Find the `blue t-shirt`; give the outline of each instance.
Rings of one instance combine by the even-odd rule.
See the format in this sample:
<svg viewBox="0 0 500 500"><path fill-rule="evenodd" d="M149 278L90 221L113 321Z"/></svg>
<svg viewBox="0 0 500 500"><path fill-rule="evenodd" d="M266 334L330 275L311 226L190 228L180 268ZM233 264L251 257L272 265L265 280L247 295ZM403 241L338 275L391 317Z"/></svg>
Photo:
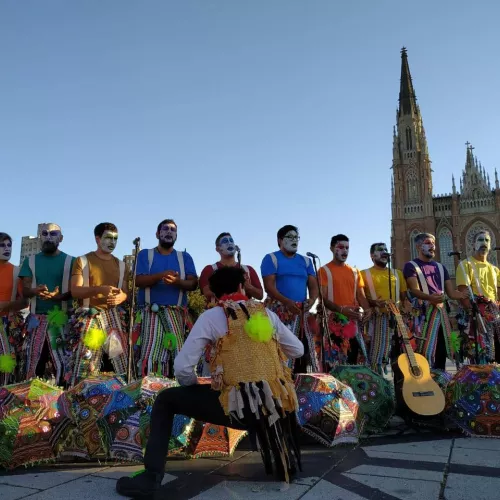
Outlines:
<svg viewBox="0 0 500 500"><path fill-rule="evenodd" d="M304 302L307 298L307 284L309 276L315 276L312 260L297 253L292 257L287 257L280 250L273 253L277 260L277 270L269 253L262 261L261 266L261 274L263 278L270 275L276 275L276 287L279 292L286 297L296 302Z"/></svg>
<svg viewBox="0 0 500 500"><path fill-rule="evenodd" d="M149 269L148 254L148 248L140 251L138 257L136 275L150 275L162 272L167 270L176 271L180 274L180 266L176 250L167 255L160 254L155 248L151 269ZM181 305L183 306L187 305L187 294L178 287L165 284L162 280L151 287L150 294L151 304L155 303L159 305L177 305L180 292L183 295ZM183 252L185 276L191 275L196 276L196 269L192 258L187 252ZM145 289L141 288L138 293L138 305L145 305Z"/></svg>
<svg viewBox="0 0 500 500"><path fill-rule="evenodd" d="M35 255L35 265L36 281L37 285L46 285L50 292L54 291L57 285L61 294L63 289L63 281L64 265L66 260L67 254L61 252L56 255L48 255L41 252ZM43 300L37 297L36 302L36 314L46 314L56 305L60 307L61 302L50 300ZM25 258L19 273L19 278L28 277L33 278L31 269L29 266L29 258ZM73 256L69 270L69 280L71 277L71 270L75 259ZM71 301L68 301L68 306L71 305Z"/></svg>

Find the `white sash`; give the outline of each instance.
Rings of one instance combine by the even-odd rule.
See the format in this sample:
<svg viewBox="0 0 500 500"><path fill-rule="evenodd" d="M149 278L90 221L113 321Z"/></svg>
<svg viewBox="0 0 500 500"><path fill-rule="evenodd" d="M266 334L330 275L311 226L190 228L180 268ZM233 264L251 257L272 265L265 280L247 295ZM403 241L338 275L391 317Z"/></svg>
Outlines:
<svg viewBox="0 0 500 500"><path fill-rule="evenodd" d="M378 300L375 289L371 273L368 268L365 272L366 276L366 280L370 293L372 300ZM400 289L400 285L399 276L396 270L392 269L391 272L392 276L394 276L395 280L395 303L399 302ZM389 285L392 289L392 279Z"/></svg>
<svg viewBox="0 0 500 500"><path fill-rule="evenodd" d="M275 253L271 253L267 255L269 255L272 261L276 271L278 270L278 262ZM309 257L301 255L302 258L304 259L306 267L306 271L308 269L310 262L310 261Z"/></svg>
<svg viewBox="0 0 500 500"><path fill-rule="evenodd" d="M185 273L184 256L182 251L176 251L177 256L179 264L180 272L180 279L183 280L185 279ZM150 273L154 257L155 248L151 249L148 249L148 272ZM145 290L145 304L151 304L151 287L147 287ZM180 289L179 294L177 305L181 307L184 294L184 290Z"/></svg>
<svg viewBox="0 0 500 500"><path fill-rule="evenodd" d="M19 271L19 267L17 266L13 266L13 285L11 295L11 301L13 302L16 300L17 296L17 291L18 287L17 284Z"/></svg>
<svg viewBox="0 0 500 500"><path fill-rule="evenodd" d="M35 263L35 256L33 255L29 257L28 264L32 274L32 288L36 288L37 286ZM36 303L37 299L34 295L30 300L30 310L31 314L35 314L36 310Z"/></svg>
<svg viewBox="0 0 500 500"><path fill-rule="evenodd" d="M325 272L327 279L327 299L334 303L333 282L333 277L330 268L326 265L322 267ZM357 292L358 274L358 270L353 267L352 270L354 277L354 302L356 302Z"/></svg>

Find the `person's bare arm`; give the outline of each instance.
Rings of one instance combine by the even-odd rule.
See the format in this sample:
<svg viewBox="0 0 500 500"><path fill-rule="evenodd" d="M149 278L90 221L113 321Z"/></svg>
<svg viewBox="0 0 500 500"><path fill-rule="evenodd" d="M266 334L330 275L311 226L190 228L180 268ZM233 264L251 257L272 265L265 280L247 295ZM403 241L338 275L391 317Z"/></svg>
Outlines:
<svg viewBox="0 0 500 500"><path fill-rule="evenodd" d="M187 291L193 291L196 289L198 282L198 277L191 275L187 275L185 279L181 279L178 272L172 271L167 271L167 275L163 277L163 282L168 285L172 285Z"/></svg>
<svg viewBox="0 0 500 500"><path fill-rule="evenodd" d="M23 291L23 298L29 299L36 296L39 297L42 293L49 292L45 285L41 284L34 288L32 288L32 277L22 277Z"/></svg>
<svg viewBox="0 0 500 500"><path fill-rule="evenodd" d="M446 280L445 283L445 290L448 297L454 300L458 300L461 301L467 299L469 295L467 291L458 289L458 290L454 289L453 285L451 280Z"/></svg>
<svg viewBox="0 0 500 500"><path fill-rule="evenodd" d="M276 275L263 276L264 288L269 297L280 302L287 307L288 310L294 313L299 314L300 310L295 303L295 302L281 294L276 287Z"/></svg>
<svg viewBox="0 0 500 500"><path fill-rule="evenodd" d="M29 306L29 299L22 297L13 301L9 301L0 303L0 313L8 313L17 312Z"/></svg>
<svg viewBox="0 0 500 500"><path fill-rule="evenodd" d="M152 287L159 282L167 275L168 271L164 271L150 275L136 275L135 280L136 286L139 288L145 288Z"/></svg>
<svg viewBox="0 0 500 500"><path fill-rule="evenodd" d="M112 293L113 289L120 291L118 288L106 285L102 286L95 286L83 287L83 275L73 275L71 279L71 293L74 299L84 299L96 297L100 295L108 296Z"/></svg>
<svg viewBox="0 0 500 500"><path fill-rule="evenodd" d="M263 296L263 290L260 288L253 286L251 282L250 277L248 277L245 282L245 286L244 287L245 293L248 298L254 298L258 300L262 300Z"/></svg>

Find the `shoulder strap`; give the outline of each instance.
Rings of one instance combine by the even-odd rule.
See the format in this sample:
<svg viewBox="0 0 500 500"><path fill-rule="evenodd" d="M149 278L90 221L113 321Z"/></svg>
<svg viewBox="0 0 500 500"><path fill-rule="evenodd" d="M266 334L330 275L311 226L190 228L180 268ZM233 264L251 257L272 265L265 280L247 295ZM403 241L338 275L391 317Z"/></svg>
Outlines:
<svg viewBox="0 0 500 500"><path fill-rule="evenodd" d="M392 272L395 278L395 296L394 300L397 305L400 301L400 285L399 274L397 270L392 268ZM392 287L392 283L390 283L389 286Z"/></svg>
<svg viewBox="0 0 500 500"><path fill-rule="evenodd" d="M32 273L32 288L36 288L37 286L36 273L36 262L35 255L31 255L33 256L30 256L28 262L30 269ZM33 296L30 300L30 310L31 314L35 314L36 312L36 304L37 300L36 296Z"/></svg>
<svg viewBox="0 0 500 500"><path fill-rule="evenodd" d="M217 271L218 269L218 267L216 263L212 264L212 269L213 271Z"/></svg>
<svg viewBox="0 0 500 500"><path fill-rule="evenodd" d="M306 271L308 269L310 262L310 261L309 257L302 255L304 256L302 256L305 262L306 267Z"/></svg>
<svg viewBox="0 0 500 500"><path fill-rule="evenodd" d="M124 261L119 261L119 277L118 288L122 290L125 273L126 266Z"/></svg>
<svg viewBox="0 0 500 500"><path fill-rule="evenodd" d="M152 249L148 249L147 253L148 261L148 273L150 273L154 257L154 248ZM151 300L151 288L146 286L145 291L145 304L150 304Z"/></svg>
<svg viewBox="0 0 500 500"><path fill-rule="evenodd" d="M427 283L420 267L416 262L412 261L409 262L414 266L415 270L416 271L420 286L422 292L428 295L429 295L429 291Z"/></svg>
<svg viewBox="0 0 500 500"><path fill-rule="evenodd" d="M369 269L368 269L364 271L365 273L365 277L368 287L372 300L377 300L376 292L375 289L371 273Z"/></svg>
<svg viewBox="0 0 500 500"><path fill-rule="evenodd" d="M61 290L62 294L68 293L69 289L70 274L71 268L72 256L67 255L65 259L64 266L62 282L62 286ZM67 311L67 301L61 301L61 311Z"/></svg>
<svg viewBox="0 0 500 500"><path fill-rule="evenodd" d="M443 294L445 290L444 267L441 263L437 262L436 263L437 265L439 270L440 276L440 278L442 289Z"/></svg>
<svg viewBox="0 0 500 500"><path fill-rule="evenodd" d="M186 278L185 272L184 255L182 251L177 251L177 254L180 271L180 279L183 280ZM185 293L183 289L181 289L180 288L178 301L177 305L180 306L182 305L182 301Z"/></svg>
<svg viewBox="0 0 500 500"><path fill-rule="evenodd" d="M327 278L327 298L332 302L334 302L333 288L333 279L331 271L327 265L321 267L324 271Z"/></svg>
<svg viewBox="0 0 500 500"><path fill-rule="evenodd" d="M270 253L269 255L272 261L276 271L278 270L278 263L276 255L274 253Z"/></svg>
<svg viewBox="0 0 500 500"><path fill-rule="evenodd" d="M354 266L352 269L354 276L354 302L356 303L357 292L358 278L358 271Z"/></svg>
<svg viewBox="0 0 500 500"><path fill-rule="evenodd" d="M475 282L477 290L479 295L484 295L484 293L481 285L479 279L479 275L477 270L477 266L476 266L474 261L469 257L468 259L467 257L467 263L468 261L472 274L472 276Z"/></svg>
<svg viewBox="0 0 500 500"><path fill-rule="evenodd" d="M19 267L17 266L13 266L13 282L12 280L13 286L12 284L11 300L12 302L16 300L17 296L17 291L18 287L17 284L19 271Z"/></svg>
<svg viewBox="0 0 500 500"><path fill-rule="evenodd" d="M241 266L245 273L249 275L250 275L249 269L248 266L244 265Z"/></svg>
<svg viewBox="0 0 500 500"><path fill-rule="evenodd" d="M82 271L83 285L85 287L89 287L90 285L90 280L89 265L87 257L84 255L79 257L79 258L81 262ZM89 308L90 304L90 298L85 298L87 299L83 299L83 307L88 308Z"/></svg>

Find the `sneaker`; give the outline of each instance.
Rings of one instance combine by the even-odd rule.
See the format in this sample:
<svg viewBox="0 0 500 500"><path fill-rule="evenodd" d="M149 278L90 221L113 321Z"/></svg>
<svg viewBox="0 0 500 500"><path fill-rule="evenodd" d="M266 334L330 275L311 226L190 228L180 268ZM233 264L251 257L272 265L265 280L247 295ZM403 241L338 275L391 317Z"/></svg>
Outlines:
<svg viewBox="0 0 500 500"><path fill-rule="evenodd" d="M130 477L122 477L117 481L116 490L120 495L136 499L143 499L152 498L156 492L160 489L163 478L163 474L159 474L142 470L135 473Z"/></svg>

